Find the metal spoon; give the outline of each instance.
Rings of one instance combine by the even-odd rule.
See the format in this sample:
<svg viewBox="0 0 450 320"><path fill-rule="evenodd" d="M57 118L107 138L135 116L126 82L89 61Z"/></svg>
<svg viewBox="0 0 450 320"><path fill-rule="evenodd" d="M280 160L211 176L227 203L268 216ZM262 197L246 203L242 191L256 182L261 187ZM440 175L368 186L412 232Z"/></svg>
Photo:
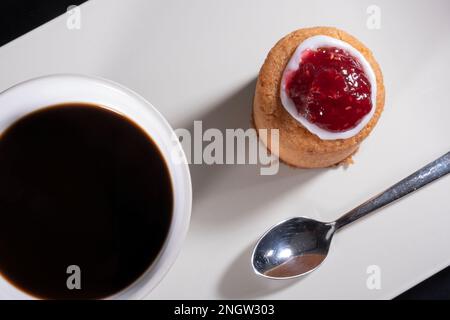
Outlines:
<svg viewBox="0 0 450 320"><path fill-rule="evenodd" d="M334 222L322 222L303 217L294 218L281 222L274 226L263 235L255 246L252 257L252 265L256 274L270 279L288 279L306 274L316 269L326 258L334 233L343 227L372 212L418 189L450 172L450 151L441 157L422 168L344 215Z"/></svg>

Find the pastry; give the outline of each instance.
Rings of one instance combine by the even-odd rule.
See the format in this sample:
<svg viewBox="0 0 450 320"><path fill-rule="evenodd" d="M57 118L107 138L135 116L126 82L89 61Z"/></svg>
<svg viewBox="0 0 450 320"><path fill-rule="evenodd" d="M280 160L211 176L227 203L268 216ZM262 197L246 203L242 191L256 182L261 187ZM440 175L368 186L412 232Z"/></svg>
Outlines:
<svg viewBox="0 0 450 320"><path fill-rule="evenodd" d="M314 27L295 31L282 38L270 51L260 71L256 86L253 109L253 121L256 129L279 129L279 148L273 148L269 137L261 136L264 144L284 162L295 167L308 168L326 167L341 163L351 163L351 157L357 150L362 141L368 136L376 124L383 110L385 93L381 70L370 50L354 37L343 31L332 27Z"/></svg>

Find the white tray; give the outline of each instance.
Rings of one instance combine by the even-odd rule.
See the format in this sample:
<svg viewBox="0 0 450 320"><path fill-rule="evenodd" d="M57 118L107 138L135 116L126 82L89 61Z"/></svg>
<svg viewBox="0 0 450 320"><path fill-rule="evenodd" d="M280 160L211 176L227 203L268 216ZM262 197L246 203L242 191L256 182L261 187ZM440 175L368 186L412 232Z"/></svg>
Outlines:
<svg viewBox="0 0 450 320"><path fill-rule="evenodd" d="M198 299L223 298L311 299L316 298L346 299L391 298L450 264L450 178L446 177L411 196L349 227L335 237L329 258L317 271L298 281L277 282L260 279L253 275L249 263L251 248L260 234L273 224L289 216L305 215L324 220L331 220L432 160L450 150L450 107L449 103L450 43L447 38L450 28L449 1L377 1L381 14L381 30L372 30L366 27L368 1L353 1L183 0L92 0L81 7L81 30L69 30L66 26L67 15L63 15L0 49L0 91L25 79L52 73L71 72L102 76L123 84L143 95L165 115L174 128L192 127L192 120L204 120L204 127L233 128L248 128L255 79L267 52L280 37L297 28L319 25L335 26L352 33L372 49L384 72L387 93L385 110L378 125L354 158L356 163L347 169L297 170L282 166L277 176L260 176L258 166L192 166L194 201L191 227L181 255L167 276L148 298ZM381 290L369 290L366 285L367 269L372 264L381 268Z"/></svg>

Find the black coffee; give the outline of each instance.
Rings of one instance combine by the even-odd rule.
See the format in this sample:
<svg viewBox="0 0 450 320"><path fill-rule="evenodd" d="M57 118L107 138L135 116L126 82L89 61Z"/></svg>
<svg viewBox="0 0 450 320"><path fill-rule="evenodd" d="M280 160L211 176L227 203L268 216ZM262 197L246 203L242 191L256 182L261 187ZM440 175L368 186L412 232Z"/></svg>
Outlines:
<svg viewBox="0 0 450 320"><path fill-rule="evenodd" d="M92 105L74 103L50 107L34 112L17 121L0 136L0 273L17 287L39 298L68 299L103 298L118 292L131 284L146 271L158 255L166 239L172 218L173 192L168 168L158 148L149 136L134 122L112 111Z"/></svg>

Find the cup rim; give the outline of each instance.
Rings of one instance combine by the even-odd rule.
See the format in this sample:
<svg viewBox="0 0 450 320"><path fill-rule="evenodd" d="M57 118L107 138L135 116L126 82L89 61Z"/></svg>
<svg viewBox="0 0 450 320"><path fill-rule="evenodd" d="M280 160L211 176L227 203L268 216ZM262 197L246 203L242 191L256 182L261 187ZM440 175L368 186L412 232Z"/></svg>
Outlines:
<svg viewBox="0 0 450 320"><path fill-rule="evenodd" d="M104 107L123 114L137 124L154 140L166 162L171 179L174 199L171 224L163 246L157 257L146 271L135 281L127 287L104 299L141 299L146 297L160 282L168 272L178 256L188 231L192 207L192 186L188 163L180 142L171 126L161 113L149 102L139 94L120 84L103 78L76 74L53 74L35 78L16 84L0 93L0 134L8 127L20 118L31 112L54 105L73 102L88 103ZM32 295L19 289L0 273L0 298L17 299L37 299ZM174 161L175 154L179 158Z"/></svg>

